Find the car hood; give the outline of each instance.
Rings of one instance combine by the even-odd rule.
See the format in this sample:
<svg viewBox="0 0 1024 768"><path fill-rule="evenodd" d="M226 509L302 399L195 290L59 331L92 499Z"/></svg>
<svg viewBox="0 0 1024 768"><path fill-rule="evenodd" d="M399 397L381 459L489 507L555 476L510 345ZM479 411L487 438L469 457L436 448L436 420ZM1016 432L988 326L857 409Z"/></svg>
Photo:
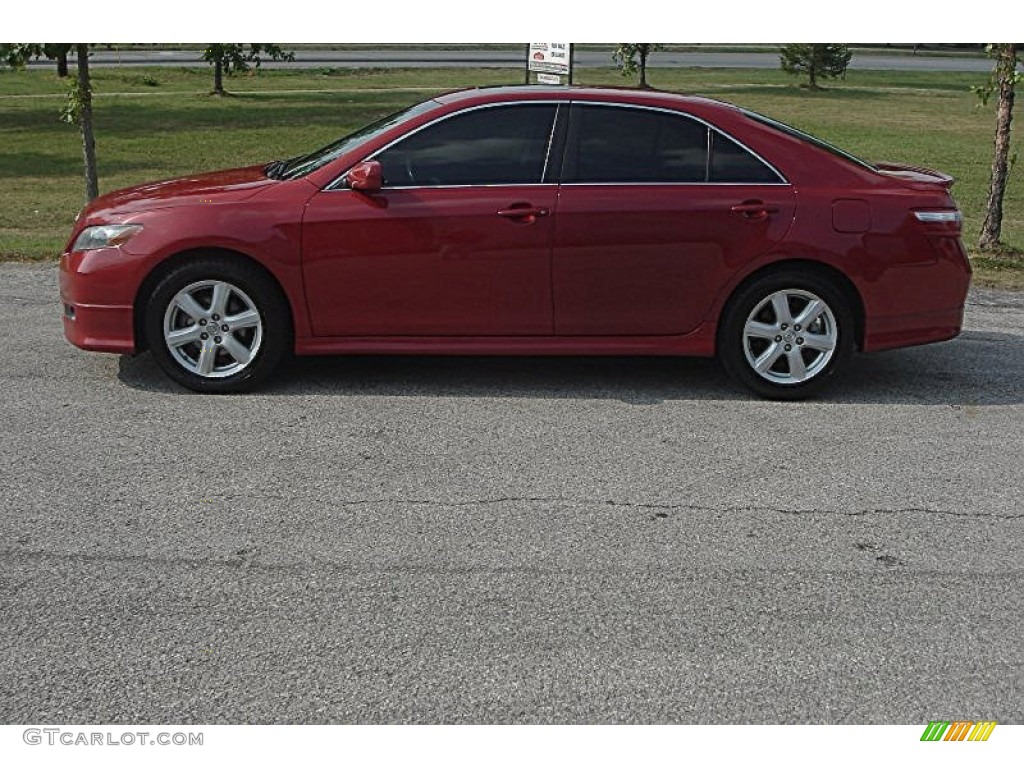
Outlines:
<svg viewBox="0 0 1024 768"><path fill-rule="evenodd" d="M126 214L153 209L205 203L213 204L243 200L278 182L267 178L261 165L153 182L114 191L97 198L87 206L80 218L93 218L107 214Z"/></svg>

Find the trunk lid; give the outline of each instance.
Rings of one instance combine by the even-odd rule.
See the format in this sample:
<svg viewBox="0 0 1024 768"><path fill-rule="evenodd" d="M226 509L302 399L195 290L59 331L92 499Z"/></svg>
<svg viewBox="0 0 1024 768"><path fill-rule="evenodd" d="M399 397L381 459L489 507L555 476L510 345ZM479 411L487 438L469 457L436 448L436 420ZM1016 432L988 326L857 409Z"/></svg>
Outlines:
<svg viewBox="0 0 1024 768"><path fill-rule="evenodd" d="M955 181L953 177L935 170L903 164L882 162L874 165L877 171L881 174L912 187L919 188L924 187L933 189L937 186L947 190L951 188Z"/></svg>

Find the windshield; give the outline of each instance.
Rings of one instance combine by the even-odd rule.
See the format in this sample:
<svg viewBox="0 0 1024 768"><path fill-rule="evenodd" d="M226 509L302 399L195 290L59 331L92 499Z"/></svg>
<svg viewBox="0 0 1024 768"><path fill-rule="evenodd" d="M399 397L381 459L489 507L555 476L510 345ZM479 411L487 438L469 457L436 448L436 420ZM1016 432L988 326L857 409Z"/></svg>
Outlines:
<svg viewBox="0 0 1024 768"><path fill-rule="evenodd" d="M279 166L272 164L268 168L268 176L272 173L274 178L283 179L294 179L310 173L328 164L341 155L363 143L372 139L406 119L422 113L436 106L439 102L427 101L402 110L380 119L312 153L281 162Z"/></svg>
<svg viewBox="0 0 1024 768"><path fill-rule="evenodd" d="M875 166L818 138L786 124L760 114L747 110L742 110L743 114L752 119L794 137L811 144L841 158L868 169L878 171Z"/></svg>

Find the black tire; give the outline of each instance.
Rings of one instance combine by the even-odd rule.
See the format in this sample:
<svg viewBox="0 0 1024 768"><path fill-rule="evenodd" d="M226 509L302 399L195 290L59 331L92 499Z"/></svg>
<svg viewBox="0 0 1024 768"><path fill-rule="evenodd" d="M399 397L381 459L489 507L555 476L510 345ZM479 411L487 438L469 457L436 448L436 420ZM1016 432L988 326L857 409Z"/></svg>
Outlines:
<svg viewBox="0 0 1024 768"><path fill-rule="evenodd" d="M848 297L833 281L818 273L790 269L767 274L740 288L727 304L720 323L717 344L719 358L727 373L736 381L762 397L779 400L800 400L818 393L846 363L854 347L855 321ZM805 329L799 322L801 315L814 318Z"/></svg>
<svg viewBox="0 0 1024 768"><path fill-rule="evenodd" d="M211 256L198 258L175 267L160 280L145 303L144 329L148 345L157 363L171 379L192 390L202 393L233 393L251 390L265 381L289 353L293 338L291 317L286 300L277 284L256 266L240 260ZM215 311L214 298L220 298L223 315Z"/></svg>

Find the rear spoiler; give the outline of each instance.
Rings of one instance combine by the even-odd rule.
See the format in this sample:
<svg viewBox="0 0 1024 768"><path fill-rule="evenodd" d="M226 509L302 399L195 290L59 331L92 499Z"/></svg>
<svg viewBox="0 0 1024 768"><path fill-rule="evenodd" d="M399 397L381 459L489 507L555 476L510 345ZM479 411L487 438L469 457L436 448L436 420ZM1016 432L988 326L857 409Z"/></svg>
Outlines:
<svg viewBox="0 0 1024 768"><path fill-rule="evenodd" d="M878 172L913 183L936 184L948 190L953 185L955 180L952 176L930 169L902 164L892 163L877 163L873 166Z"/></svg>

